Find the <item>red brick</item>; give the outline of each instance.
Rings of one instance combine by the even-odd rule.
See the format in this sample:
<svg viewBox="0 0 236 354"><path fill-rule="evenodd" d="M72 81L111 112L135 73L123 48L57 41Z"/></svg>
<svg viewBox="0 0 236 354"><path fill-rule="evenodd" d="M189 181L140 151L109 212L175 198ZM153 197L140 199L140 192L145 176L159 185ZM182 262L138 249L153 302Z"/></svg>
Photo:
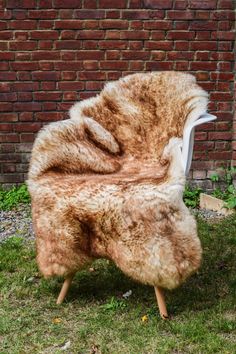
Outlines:
<svg viewBox="0 0 236 354"><path fill-rule="evenodd" d="M128 45L127 41L121 40L114 40L104 41L105 40L101 41L100 40L99 45L100 49L126 49Z"/></svg>
<svg viewBox="0 0 236 354"><path fill-rule="evenodd" d="M37 121L57 121L62 119L63 118L63 114L60 112L40 112L35 114L35 117ZM40 124L38 123L33 123L36 124Z"/></svg>
<svg viewBox="0 0 236 354"><path fill-rule="evenodd" d="M120 34L120 38L123 39L128 39L133 40L131 39L137 40L135 39L141 40L150 38L149 37L149 32L147 31L141 30L143 31L121 31Z"/></svg>
<svg viewBox="0 0 236 354"><path fill-rule="evenodd" d="M191 63L190 67L192 71L193 70L197 70L212 71L217 69L217 63L215 62L206 62L208 61L204 62L203 61L199 62L195 62Z"/></svg>
<svg viewBox="0 0 236 354"><path fill-rule="evenodd" d="M38 62L13 62L11 63L11 67L13 70L20 71L28 71L37 70L39 67Z"/></svg>
<svg viewBox="0 0 236 354"><path fill-rule="evenodd" d="M7 81L12 81L16 80L16 73L14 72L0 72L0 80Z"/></svg>
<svg viewBox="0 0 236 354"><path fill-rule="evenodd" d="M13 107L15 112L16 111L19 112L26 111L40 111L41 109L41 104L36 102L17 102L18 103L14 103Z"/></svg>
<svg viewBox="0 0 236 354"><path fill-rule="evenodd" d="M3 167L3 173L14 173L16 171L16 167L15 164L4 164Z"/></svg>
<svg viewBox="0 0 236 354"><path fill-rule="evenodd" d="M105 55L104 56L104 51L96 50L92 50L88 51L84 50L81 50L77 52L77 59L80 60L99 60L103 59Z"/></svg>
<svg viewBox="0 0 236 354"><path fill-rule="evenodd" d="M33 20L26 20L22 21L14 20L13 21L9 21L9 28L12 29L36 29L37 27L37 21Z"/></svg>
<svg viewBox="0 0 236 354"><path fill-rule="evenodd" d="M141 60L145 60L149 59L150 55L151 54L147 51L122 51L122 58L126 60Z"/></svg>
<svg viewBox="0 0 236 354"><path fill-rule="evenodd" d="M31 112L22 112L24 113L20 113L19 116L19 121L32 121L33 119L33 113Z"/></svg>
<svg viewBox="0 0 236 354"><path fill-rule="evenodd" d="M106 39L120 39L121 33L120 35L120 31L114 30L107 30L106 33Z"/></svg>
<svg viewBox="0 0 236 354"><path fill-rule="evenodd" d="M25 8L27 9L36 7L36 0L20 0L22 1L16 0L8 0L7 3L6 8L13 8L11 9L18 8Z"/></svg>
<svg viewBox="0 0 236 354"><path fill-rule="evenodd" d="M176 51L171 51L167 53L167 56L168 60L173 60L173 61L177 60L182 59L192 60L194 56L194 52Z"/></svg>
<svg viewBox="0 0 236 354"><path fill-rule="evenodd" d="M172 5L173 1L171 0L144 0L144 6L145 8L158 9L168 9L172 8Z"/></svg>
<svg viewBox="0 0 236 354"><path fill-rule="evenodd" d="M0 52L0 60L14 60L15 56L15 54L11 52Z"/></svg>
<svg viewBox="0 0 236 354"><path fill-rule="evenodd" d="M80 49L82 45L81 46L81 41L77 40L64 40L62 41L55 41L55 45L56 49Z"/></svg>
<svg viewBox="0 0 236 354"><path fill-rule="evenodd" d="M165 32L163 31L152 31L151 35L151 39L154 40L163 40L165 37Z"/></svg>
<svg viewBox="0 0 236 354"><path fill-rule="evenodd" d="M188 21L175 21L175 30L187 30L189 29L189 25Z"/></svg>
<svg viewBox="0 0 236 354"><path fill-rule="evenodd" d="M54 67L55 65L55 70L66 70L70 71L83 69L82 68L82 64L80 62L76 61L73 62L73 61L68 62L64 61L60 62L55 62Z"/></svg>
<svg viewBox="0 0 236 354"><path fill-rule="evenodd" d="M196 31L196 40L206 40L204 41L210 40L211 36L211 32L209 31Z"/></svg>
<svg viewBox="0 0 236 354"><path fill-rule="evenodd" d="M105 17L108 19L119 19L120 17L120 11L114 10L107 10L105 14Z"/></svg>
<svg viewBox="0 0 236 354"><path fill-rule="evenodd" d="M0 71L8 71L9 69L9 63L7 62L0 62Z"/></svg>
<svg viewBox="0 0 236 354"><path fill-rule="evenodd" d="M78 96L77 92L64 92L63 95L63 100L68 101L74 101L78 100L78 99L77 95Z"/></svg>
<svg viewBox="0 0 236 354"><path fill-rule="evenodd" d="M90 30L94 29L98 29L100 28L99 21L97 20L86 20L84 21L83 22L84 28Z"/></svg>
<svg viewBox="0 0 236 354"><path fill-rule="evenodd" d="M145 46L145 48L153 50L171 50L173 49L173 42L169 41L146 41Z"/></svg>
<svg viewBox="0 0 236 354"><path fill-rule="evenodd" d="M218 8L221 9L232 9L233 11L233 5L234 5L232 0L219 0L218 3Z"/></svg>
<svg viewBox="0 0 236 354"><path fill-rule="evenodd" d="M191 31L185 32L187 31L169 31L166 38L169 39L190 40L194 38L195 37L195 33Z"/></svg>
<svg viewBox="0 0 236 354"><path fill-rule="evenodd" d="M218 25L216 21L192 21L190 24L190 29L193 30L216 30Z"/></svg>
<svg viewBox="0 0 236 354"><path fill-rule="evenodd" d="M223 92L212 92L210 98L211 96L211 100L222 101L231 101L232 99L232 95L231 93Z"/></svg>
<svg viewBox="0 0 236 354"><path fill-rule="evenodd" d="M3 101L9 102L13 102L17 100L17 96L16 93L0 93L0 101L5 102Z"/></svg>
<svg viewBox="0 0 236 354"><path fill-rule="evenodd" d="M59 72L33 72L32 75L33 80L44 81L55 81L59 80L60 76Z"/></svg>
<svg viewBox="0 0 236 354"><path fill-rule="evenodd" d="M101 61L100 64L100 68L106 70L127 70L128 68L128 62L122 61Z"/></svg>
<svg viewBox="0 0 236 354"><path fill-rule="evenodd" d="M71 80L75 80L76 78L76 72L70 71L63 71L62 74L62 80L66 80L64 81Z"/></svg>
<svg viewBox="0 0 236 354"><path fill-rule="evenodd" d="M34 142L35 136L33 133L23 133L21 134L20 135L20 141L23 142Z"/></svg>
<svg viewBox="0 0 236 354"><path fill-rule="evenodd" d="M76 10L75 13L75 17L81 19L100 19L105 18L105 11L103 10Z"/></svg>
<svg viewBox="0 0 236 354"><path fill-rule="evenodd" d="M84 61L83 64L83 68L86 70L97 70L99 67L99 63L96 61Z"/></svg>
<svg viewBox="0 0 236 354"><path fill-rule="evenodd" d="M194 12L192 11L187 11L189 10L183 11L178 11L171 10L167 11L167 19L182 20L193 20L194 18Z"/></svg>
<svg viewBox="0 0 236 354"><path fill-rule="evenodd" d="M79 90L79 91L84 89L84 83L77 81L79 82L75 82L67 81L69 82L63 81L65 82L59 82L58 84L58 88L61 90Z"/></svg>
<svg viewBox="0 0 236 354"><path fill-rule="evenodd" d="M135 21L130 21L130 29L138 30L142 30L143 28L144 21L138 20L133 20Z"/></svg>
<svg viewBox="0 0 236 354"><path fill-rule="evenodd" d="M172 28L172 22L170 21L164 20L166 21L145 21L144 24L144 29L150 29L163 30L167 30Z"/></svg>
<svg viewBox="0 0 236 354"><path fill-rule="evenodd" d="M164 60L166 56L166 52L162 51L152 51L152 54L151 59L154 60Z"/></svg>
<svg viewBox="0 0 236 354"><path fill-rule="evenodd" d="M214 31L216 32L212 32L211 37L213 39L226 40L230 40L228 41L232 40L232 42L235 38L235 32L231 31L216 31L218 32Z"/></svg>
<svg viewBox="0 0 236 354"><path fill-rule="evenodd" d="M0 140L1 144L3 142L10 142L14 143L15 142L19 142L19 135L14 133L10 133L12 134L8 133L7 134L5 133L1 134L0 135Z"/></svg>
<svg viewBox="0 0 236 354"><path fill-rule="evenodd" d="M212 160L230 160L232 155L232 152L230 151L212 151L208 153L208 158Z"/></svg>
<svg viewBox="0 0 236 354"><path fill-rule="evenodd" d="M181 70L185 71L189 70L189 66L190 66L189 62L179 61L181 62L176 62L176 66L175 69L177 70Z"/></svg>
<svg viewBox="0 0 236 354"><path fill-rule="evenodd" d="M174 9L179 10L181 9L185 10L186 9L188 5L188 1L186 0L175 0L174 5Z"/></svg>
<svg viewBox="0 0 236 354"><path fill-rule="evenodd" d="M186 41L176 41L175 44L175 50L188 50L189 48L190 43Z"/></svg>
<svg viewBox="0 0 236 354"><path fill-rule="evenodd" d="M122 12L122 18L127 19L140 19L144 20L146 19L150 19L150 16L149 11L145 10L127 10Z"/></svg>
<svg viewBox="0 0 236 354"><path fill-rule="evenodd" d="M16 122L18 119L18 117L16 113L1 113L0 116L0 122Z"/></svg>
<svg viewBox="0 0 236 354"><path fill-rule="evenodd" d="M84 0L83 4L83 8L88 9L93 9L97 8L97 1L95 0Z"/></svg>
<svg viewBox="0 0 236 354"><path fill-rule="evenodd" d="M221 10L223 11L215 11L211 13L211 17L212 19L221 20L230 20L234 21L235 17L235 15L233 11Z"/></svg>
<svg viewBox="0 0 236 354"><path fill-rule="evenodd" d="M15 124L15 131L18 132L25 132L23 133L28 132L35 132L39 131L39 130L41 127L41 123L35 122L31 123L27 122L28 123L19 123Z"/></svg>
<svg viewBox="0 0 236 354"><path fill-rule="evenodd" d="M0 11L0 19L11 19L12 17L12 12L10 10L6 10L6 8L2 9Z"/></svg>
<svg viewBox="0 0 236 354"><path fill-rule="evenodd" d="M143 71L144 67L144 62L142 61L130 61L130 70L135 71Z"/></svg>
<svg viewBox="0 0 236 354"><path fill-rule="evenodd" d="M161 62L156 61L154 62L147 62L146 64L146 68L148 71L157 70L172 70L173 68L173 62Z"/></svg>
<svg viewBox="0 0 236 354"><path fill-rule="evenodd" d="M36 39L40 40L44 39L48 40L46 39L58 39L59 35L60 34L56 31L44 31L40 30L42 31L31 31L30 34L30 38L32 39Z"/></svg>
<svg viewBox="0 0 236 354"><path fill-rule="evenodd" d="M139 50L143 49L143 42L141 41L130 41L129 45L129 49L132 50Z"/></svg>
<svg viewBox="0 0 236 354"><path fill-rule="evenodd" d="M51 30L53 25L54 25L54 21L50 20L39 20L38 23L38 29L40 30L47 29Z"/></svg>
<svg viewBox="0 0 236 354"><path fill-rule="evenodd" d="M105 35L105 32L100 30L83 30L78 33L78 39L103 39Z"/></svg>
<svg viewBox="0 0 236 354"><path fill-rule="evenodd" d="M37 51L32 53L32 59L35 60L45 60L45 57L48 60L59 60L60 58L60 53L55 51Z"/></svg>
<svg viewBox="0 0 236 354"><path fill-rule="evenodd" d="M83 71L85 72L80 72L79 75L79 79L82 80L105 80L106 76L105 78L105 74L104 72L90 71Z"/></svg>
<svg viewBox="0 0 236 354"><path fill-rule="evenodd" d="M195 41L191 42L191 50L217 50L217 42L211 41Z"/></svg>
<svg viewBox="0 0 236 354"><path fill-rule="evenodd" d="M39 62L39 69L42 70L47 71L54 70L54 63L52 62Z"/></svg>
<svg viewBox="0 0 236 354"><path fill-rule="evenodd" d="M65 31L61 31L61 39L75 39L76 37L76 32L72 30L63 30Z"/></svg>
<svg viewBox="0 0 236 354"><path fill-rule="evenodd" d="M211 73L211 79L214 80L232 81L234 80L234 74L230 72L231 73L217 72L215 73Z"/></svg>
<svg viewBox="0 0 236 354"><path fill-rule="evenodd" d="M48 82L41 82L41 89L44 90L50 91L51 90L55 90L56 88L56 83L54 82L50 82L50 81Z"/></svg>
<svg viewBox="0 0 236 354"><path fill-rule="evenodd" d="M208 138L210 139L208 140L231 140L232 134L231 132L209 132Z"/></svg>
<svg viewBox="0 0 236 354"><path fill-rule="evenodd" d="M59 16L57 16L61 19L67 19L69 20L74 17L74 10L72 9L60 9L59 12Z"/></svg>
<svg viewBox="0 0 236 354"><path fill-rule="evenodd" d="M99 0L99 7L102 8L106 8L110 9L111 8L126 8L127 1L123 0L111 0L113 1L107 0Z"/></svg>
<svg viewBox="0 0 236 354"><path fill-rule="evenodd" d="M204 0L198 1L200 0L190 0L189 4L189 8L194 9L215 9L216 7L217 1L215 0Z"/></svg>
<svg viewBox="0 0 236 354"><path fill-rule="evenodd" d="M58 15L58 11L54 10L29 10L28 14L28 18L37 19L55 19Z"/></svg>
<svg viewBox="0 0 236 354"><path fill-rule="evenodd" d="M37 42L35 41L20 41L14 42L16 41L11 41L9 44L9 49L12 50L28 51L35 50L37 47Z"/></svg>
<svg viewBox="0 0 236 354"><path fill-rule="evenodd" d="M57 8L70 8L74 9L82 7L81 6L82 1L80 0L66 0L66 3L65 0L54 0L54 7Z"/></svg>
<svg viewBox="0 0 236 354"><path fill-rule="evenodd" d="M125 20L104 20L100 22L100 24L101 28L108 29L127 29L129 25L129 22Z"/></svg>
<svg viewBox="0 0 236 354"><path fill-rule="evenodd" d="M60 101L62 98L62 93L60 92L51 92L47 91L49 92L34 92L34 100L37 101Z"/></svg>
<svg viewBox="0 0 236 354"><path fill-rule="evenodd" d="M196 60L204 61L208 61L210 59L209 56L210 58L210 53L205 51L203 52L196 52Z"/></svg>
<svg viewBox="0 0 236 354"><path fill-rule="evenodd" d="M55 29L82 29L83 27L83 21L75 20L57 20L59 21L55 21Z"/></svg>
<svg viewBox="0 0 236 354"><path fill-rule="evenodd" d="M0 34L0 40L9 40L13 38L13 33L10 31L1 31Z"/></svg>
<svg viewBox="0 0 236 354"><path fill-rule="evenodd" d="M5 131L9 132L13 131L14 125L9 123L0 123L0 131ZM1 111L1 107L0 105L0 109Z"/></svg>

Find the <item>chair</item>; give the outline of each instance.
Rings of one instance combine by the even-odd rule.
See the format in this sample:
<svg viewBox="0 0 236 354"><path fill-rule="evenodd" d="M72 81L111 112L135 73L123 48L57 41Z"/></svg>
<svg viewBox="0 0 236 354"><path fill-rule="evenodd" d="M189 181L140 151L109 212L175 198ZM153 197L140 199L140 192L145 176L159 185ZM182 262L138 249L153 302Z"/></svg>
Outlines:
<svg viewBox="0 0 236 354"><path fill-rule="evenodd" d="M128 276L142 283L154 286L161 317L168 318L164 297L163 288L173 289L178 286L199 267L201 259L201 247L194 218L184 204L182 198L186 178L191 164L195 126L215 119L216 117L206 113L208 100L206 92L197 85L194 76L177 72L160 72L129 75L117 81L107 84L100 95L75 104L70 111L70 119L46 125L39 133L33 146L28 179L28 185L32 200L32 212L34 229L36 234L37 260L40 270L46 277L58 275L66 277L56 303L60 304L64 299L76 272L91 263L94 259L104 257L112 260Z"/></svg>

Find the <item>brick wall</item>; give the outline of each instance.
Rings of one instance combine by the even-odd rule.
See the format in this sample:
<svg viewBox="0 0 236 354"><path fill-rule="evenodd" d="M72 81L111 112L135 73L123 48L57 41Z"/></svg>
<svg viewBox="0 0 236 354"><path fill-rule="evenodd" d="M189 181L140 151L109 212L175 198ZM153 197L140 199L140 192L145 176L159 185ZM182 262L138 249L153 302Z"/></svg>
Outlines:
<svg viewBox="0 0 236 354"><path fill-rule="evenodd" d="M232 133L233 119L233 50L234 34L233 30L234 14L232 0L142 0L5 0L0 0L0 113L1 170L0 184L21 183L26 178L28 162L32 143L38 130L46 123L66 118L69 107L76 101L92 96L101 90L105 81L114 80L129 73L157 70L178 70L191 72L195 74L200 85L210 92L211 101L208 109L219 118L217 122L202 126L196 134L192 177L210 189L209 174L222 164L236 163L236 135Z"/></svg>

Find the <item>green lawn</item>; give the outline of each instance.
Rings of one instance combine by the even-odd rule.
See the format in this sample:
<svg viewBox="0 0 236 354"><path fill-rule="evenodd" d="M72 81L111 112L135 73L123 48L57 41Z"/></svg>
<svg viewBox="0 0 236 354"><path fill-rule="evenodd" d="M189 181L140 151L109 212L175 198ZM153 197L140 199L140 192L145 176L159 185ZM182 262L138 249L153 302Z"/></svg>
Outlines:
<svg viewBox="0 0 236 354"><path fill-rule="evenodd" d="M65 303L57 307L55 303L61 284L61 279L44 280L38 273L33 244L26 244L19 238L13 237L0 246L0 354L46 353L84 353L96 354L101 353L128 354L175 353L222 353L236 354L236 220L235 216L215 224L209 224L201 220L198 221L199 233L204 250L203 263L199 273L193 276L181 287L172 292L167 292L167 306L172 319L164 322L159 316L153 289L133 282L124 275L111 263L102 259L93 264L94 271L82 271L77 274ZM122 294L132 289L132 295L127 299L122 298ZM147 321L142 321L143 315L147 315Z"/></svg>

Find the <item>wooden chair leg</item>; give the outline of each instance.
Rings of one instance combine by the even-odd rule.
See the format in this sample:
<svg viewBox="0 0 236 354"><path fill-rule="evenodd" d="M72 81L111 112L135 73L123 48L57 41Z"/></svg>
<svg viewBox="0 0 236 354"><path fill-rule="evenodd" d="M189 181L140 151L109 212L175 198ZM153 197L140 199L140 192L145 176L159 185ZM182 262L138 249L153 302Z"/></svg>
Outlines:
<svg viewBox="0 0 236 354"><path fill-rule="evenodd" d="M163 320L164 319L168 319L168 314L167 312L165 300L163 290L159 287L154 287L156 296L159 309L160 314Z"/></svg>
<svg viewBox="0 0 236 354"><path fill-rule="evenodd" d="M57 299L56 305L57 304L61 304L64 300L64 299L66 296L72 281L74 276L74 274L72 274L68 276L65 280L62 286L61 290Z"/></svg>

